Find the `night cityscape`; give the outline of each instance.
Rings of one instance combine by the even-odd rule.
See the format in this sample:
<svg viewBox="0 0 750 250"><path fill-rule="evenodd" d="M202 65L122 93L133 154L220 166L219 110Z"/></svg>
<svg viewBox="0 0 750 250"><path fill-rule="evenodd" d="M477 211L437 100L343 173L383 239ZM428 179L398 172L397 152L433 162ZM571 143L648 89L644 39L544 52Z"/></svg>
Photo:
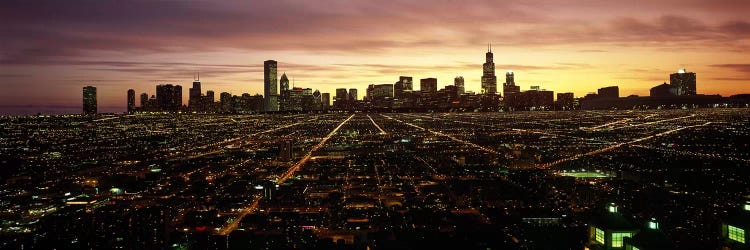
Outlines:
<svg viewBox="0 0 750 250"><path fill-rule="evenodd" d="M0 98L0 249L563 249L595 250L698 249L733 250L750 248L750 103L750 67L744 54L750 44L750 23L745 15L750 3L741 1L665 0L671 7L644 0L634 0L632 4L584 1L569 6L553 1L461 4L436 0L432 5L399 0L390 3L324 1L320 3L178 1L71 3L9 1L0 4L1 30L8 39L0 43L0 78L10 83ZM487 30L464 40L449 38L477 25ZM423 13L443 13L446 20L423 20ZM580 21L610 24L611 34ZM486 24L464 23L455 16L481 18ZM594 12L611 13L630 17L610 19ZM445 41L414 39L413 32ZM403 9L421 7L425 12L416 16ZM715 18L710 22L673 13ZM559 13L539 14L550 8L559 8ZM195 19L174 22L174 17Z"/></svg>

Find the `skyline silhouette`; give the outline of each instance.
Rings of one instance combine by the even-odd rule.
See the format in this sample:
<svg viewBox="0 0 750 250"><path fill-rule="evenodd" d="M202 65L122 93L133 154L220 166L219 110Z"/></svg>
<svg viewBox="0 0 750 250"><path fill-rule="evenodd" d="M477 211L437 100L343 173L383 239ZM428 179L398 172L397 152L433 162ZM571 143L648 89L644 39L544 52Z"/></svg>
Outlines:
<svg viewBox="0 0 750 250"><path fill-rule="evenodd" d="M0 3L4 37L0 52L0 80L7 84L7 90L0 94L0 113L23 109L43 111L79 106L78 93L83 85L98 85L103 102L99 104L104 111L119 112L125 109L121 96L128 88L148 90L158 83L188 84L194 71L203 72L203 80L217 93L263 93L262 60L273 59L279 61L279 70L294 78L297 84L329 92L341 87L363 89L370 84L390 83L394 76L409 75L415 78L436 77L440 88L450 83L454 76L464 76L467 90L480 92L481 65L486 44L492 42L497 72L516 71L518 85L525 89L532 85L582 96L602 86L619 85L623 94L647 95L650 87L669 80L664 75L683 68L699 73L698 85L702 93L728 95L749 92L750 64L744 56L750 36L750 23L743 10L750 8L745 0L608 2L588 1L566 4L556 0L533 1L480 1L470 5L445 1L432 1L429 5L411 1L393 1L383 5L368 1L301 3L293 1L212 3L205 1L177 2L132 2L100 1L97 5L68 3L7 1Z"/></svg>

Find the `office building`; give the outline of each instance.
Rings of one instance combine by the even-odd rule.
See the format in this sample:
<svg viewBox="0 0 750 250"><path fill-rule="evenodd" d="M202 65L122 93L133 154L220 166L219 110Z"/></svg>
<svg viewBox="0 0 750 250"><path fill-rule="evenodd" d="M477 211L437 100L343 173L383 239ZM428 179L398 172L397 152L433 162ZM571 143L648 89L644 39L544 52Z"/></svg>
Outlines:
<svg viewBox="0 0 750 250"><path fill-rule="evenodd" d="M393 98L393 94L394 86L393 84L375 84L377 85L373 85L372 97L371 99L375 100L389 98Z"/></svg>
<svg viewBox="0 0 750 250"><path fill-rule="evenodd" d="M322 93L321 96L322 109L325 111L329 110L330 108L331 102L330 104L331 99L330 97L330 93Z"/></svg>
<svg viewBox="0 0 750 250"><path fill-rule="evenodd" d="M358 96L357 89L353 88L350 88L348 93L349 97L348 99L352 101L356 101L358 100Z"/></svg>
<svg viewBox="0 0 750 250"><path fill-rule="evenodd" d="M130 88L127 92L127 111L128 113L132 113L135 109L136 105L136 99L135 90L131 89Z"/></svg>
<svg viewBox="0 0 750 250"><path fill-rule="evenodd" d="M559 110L569 110L573 109L574 105L574 93L570 92L566 93L557 93L557 99L556 101L557 105L556 105Z"/></svg>
<svg viewBox="0 0 750 250"><path fill-rule="evenodd" d="M599 88L598 91L598 98L619 98L619 90L618 86L608 86L610 87Z"/></svg>
<svg viewBox="0 0 750 250"><path fill-rule="evenodd" d="M92 115L97 114L97 92L96 87L90 86L85 86L87 87L83 87L83 113L88 115Z"/></svg>
<svg viewBox="0 0 750 250"><path fill-rule="evenodd" d="M423 78L425 79L420 79L420 91L423 93L433 93L437 92L437 79L435 78Z"/></svg>
<svg viewBox="0 0 750 250"><path fill-rule="evenodd" d="M696 95L696 73L692 72L688 72L684 69L680 69L677 73L670 74L670 85L675 88L678 96L687 96Z"/></svg>
<svg viewBox="0 0 750 250"><path fill-rule="evenodd" d="M650 96L653 97L671 97L676 95L676 88L675 88L669 84L665 83L658 85L650 89Z"/></svg>
<svg viewBox="0 0 750 250"><path fill-rule="evenodd" d="M394 95L396 98L400 98L404 97L404 93L405 93L413 91L413 82L412 77L406 76L400 76L398 81L394 84Z"/></svg>
<svg viewBox="0 0 750 250"><path fill-rule="evenodd" d="M192 86L193 87L189 88L189 93L188 108L193 111L202 110L202 97L201 82L197 79L193 81Z"/></svg>
<svg viewBox="0 0 750 250"><path fill-rule="evenodd" d="M141 109L146 109L149 97L147 93L142 93L140 96L140 105Z"/></svg>
<svg viewBox="0 0 750 250"><path fill-rule="evenodd" d="M465 79L461 76L458 76L454 78L454 86L456 87L457 95L461 95L465 93L464 80Z"/></svg>
<svg viewBox="0 0 750 250"><path fill-rule="evenodd" d="M497 94L497 79L495 75L495 65L493 60L493 54L491 51L491 47L489 47L486 56L486 61L483 65L483 74L481 78L481 82L482 94Z"/></svg>
<svg viewBox="0 0 750 250"><path fill-rule="evenodd" d="M264 61L264 111L267 112L279 111L278 83L277 74L277 62L273 60Z"/></svg>
<svg viewBox="0 0 750 250"><path fill-rule="evenodd" d="M166 111L173 112L177 111L181 108L182 102L182 87L179 85L165 84L161 84L156 86L156 107L161 111Z"/></svg>

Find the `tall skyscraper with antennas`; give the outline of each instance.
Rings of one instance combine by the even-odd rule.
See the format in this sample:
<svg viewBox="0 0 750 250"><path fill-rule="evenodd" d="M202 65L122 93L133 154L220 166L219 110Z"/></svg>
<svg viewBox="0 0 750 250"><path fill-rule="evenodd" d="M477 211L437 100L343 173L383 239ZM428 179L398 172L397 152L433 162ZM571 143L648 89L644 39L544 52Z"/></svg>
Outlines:
<svg viewBox="0 0 750 250"><path fill-rule="evenodd" d="M491 45L488 46L488 51L486 54L486 61L483 65L483 75L481 78L481 86L483 94L497 94L497 79L495 75L495 65L493 61L493 54L491 50Z"/></svg>

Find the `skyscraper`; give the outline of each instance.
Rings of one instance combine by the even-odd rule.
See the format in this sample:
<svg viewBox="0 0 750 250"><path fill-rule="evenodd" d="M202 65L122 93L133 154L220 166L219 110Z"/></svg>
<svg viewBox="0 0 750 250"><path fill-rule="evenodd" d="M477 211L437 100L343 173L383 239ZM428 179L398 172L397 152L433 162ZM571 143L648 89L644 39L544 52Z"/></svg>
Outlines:
<svg viewBox="0 0 750 250"><path fill-rule="evenodd" d="M201 87L201 83L199 79L195 79L192 84L192 88L189 88L189 94L188 107L192 110L202 110L202 101L201 97L202 93Z"/></svg>
<svg viewBox="0 0 750 250"><path fill-rule="evenodd" d="M268 112L277 111L279 110L278 95L277 64L277 62L273 60L264 61L264 111Z"/></svg>
<svg viewBox="0 0 750 250"><path fill-rule="evenodd" d="M503 85L503 90L504 102L507 104L513 103L514 101L513 99L516 94L520 93L520 87L515 84L514 76L514 72L510 70L506 72L506 79L504 84Z"/></svg>
<svg viewBox="0 0 750 250"><path fill-rule="evenodd" d="M331 104L330 103L331 98L330 97L330 93L322 93L321 96L322 109L325 111L327 111L330 107Z"/></svg>
<svg viewBox="0 0 750 250"><path fill-rule="evenodd" d="M491 51L491 47L489 47L486 56L486 61L483 65L483 75L481 78L481 86L483 94L497 94L497 79L495 75L495 65L493 61L493 54Z"/></svg>
<svg viewBox="0 0 750 250"><path fill-rule="evenodd" d="M279 80L280 90L281 93L285 92L283 91L287 91L290 89L289 80L285 73L283 73Z"/></svg>
<svg viewBox="0 0 750 250"><path fill-rule="evenodd" d="M693 72L688 72L684 69L680 69L677 73L670 74L670 85L676 89L678 96L696 95L696 74Z"/></svg>
<svg viewBox="0 0 750 250"><path fill-rule="evenodd" d="M182 103L182 87L179 85L165 84L161 84L156 86L156 104L157 108L161 111L172 111L172 112L180 110Z"/></svg>
<svg viewBox="0 0 750 250"><path fill-rule="evenodd" d="M355 101L359 98L358 97L357 89L353 88L350 88L349 91L349 100L354 101Z"/></svg>
<svg viewBox="0 0 750 250"><path fill-rule="evenodd" d="M282 111L286 111L291 110L290 103L290 99L291 91L289 87L289 80L286 74L284 73L283 73L279 80L280 90L280 91L278 99L279 110Z"/></svg>
<svg viewBox="0 0 750 250"><path fill-rule="evenodd" d="M135 105L136 101L135 92L133 89L129 89L127 92L127 112L130 113L134 111L136 104Z"/></svg>
<svg viewBox="0 0 750 250"><path fill-rule="evenodd" d="M142 93L140 96L140 101L141 109L144 110L146 109L148 105L147 105L149 97L147 93Z"/></svg>
<svg viewBox="0 0 750 250"><path fill-rule="evenodd" d="M420 79L420 90L424 93L433 93L437 92L437 79L435 78L423 78L425 79Z"/></svg>
<svg viewBox="0 0 750 250"><path fill-rule="evenodd" d="M454 78L454 84L457 89L457 94L460 95L464 94L465 92L464 83L464 79L462 76L458 76Z"/></svg>
<svg viewBox="0 0 750 250"><path fill-rule="evenodd" d="M312 99L313 105L312 110L317 111L322 110L323 108L322 100L320 91L319 90L315 90L312 95Z"/></svg>
<svg viewBox="0 0 750 250"><path fill-rule="evenodd" d="M88 115L92 115L97 114L97 92L96 87L90 86L85 86L87 87L83 87L83 113Z"/></svg>
<svg viewBox="0 0 750 250"><path fill-rule="evenodd" d="M347 89L343 88L337 88L336 90L335 101L344 101L348 100L348 96Z"/></svg>
<svg viewBox="0 0 750 250"><path fill-rule="evenodd" d="M413 90L413 84L412 77L406 76L400 76L398 81L394 84L394 95L396 98L400 98L404 96L403 92L409 92Z"/></svg>

